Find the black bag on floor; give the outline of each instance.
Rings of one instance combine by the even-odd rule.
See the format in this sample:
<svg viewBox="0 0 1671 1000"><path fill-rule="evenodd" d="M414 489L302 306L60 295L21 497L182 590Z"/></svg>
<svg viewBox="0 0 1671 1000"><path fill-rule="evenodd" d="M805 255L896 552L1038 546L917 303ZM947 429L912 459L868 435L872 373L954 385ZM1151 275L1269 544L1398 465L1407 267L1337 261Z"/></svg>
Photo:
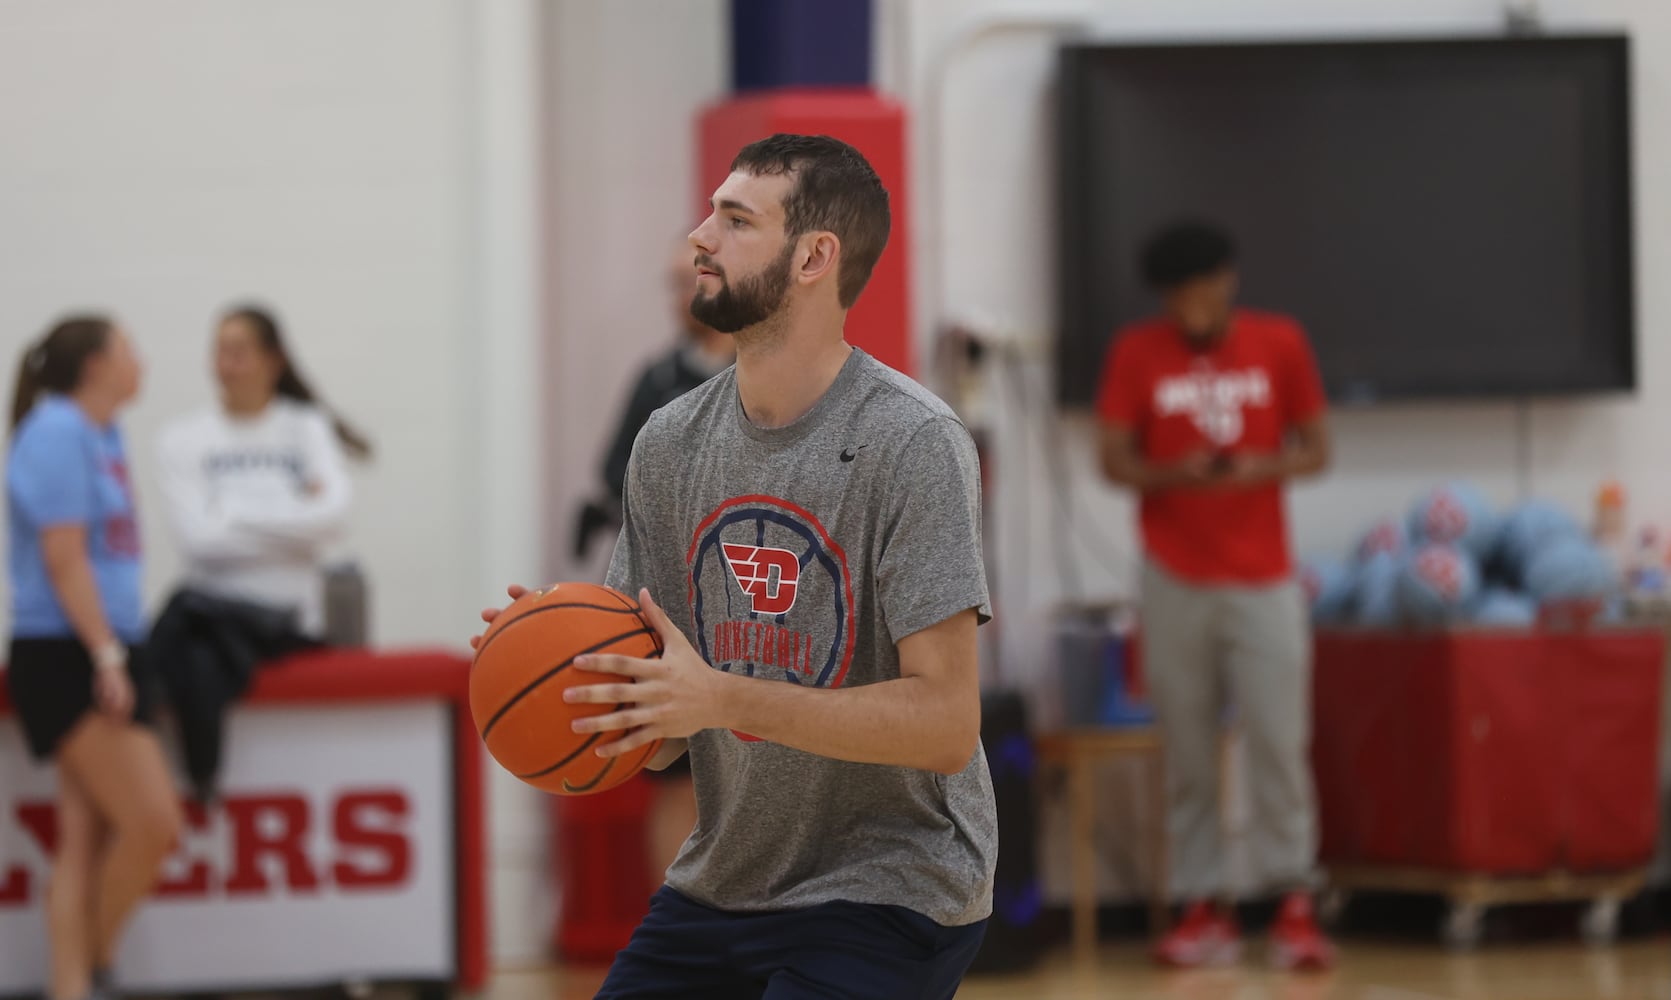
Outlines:
<svg viewBox="0 0 1671 1000"><path fill-rule="evenodd" d="M1035 790L1036 764L1034 746L1026 724L1025 704L1016 692L987 692L982 695L982 740L994 786L999 836L993 911L982 946L971 967L973 973L1011 972L1031 968L1042 958L1042 888L1037 860Z"/></svg>

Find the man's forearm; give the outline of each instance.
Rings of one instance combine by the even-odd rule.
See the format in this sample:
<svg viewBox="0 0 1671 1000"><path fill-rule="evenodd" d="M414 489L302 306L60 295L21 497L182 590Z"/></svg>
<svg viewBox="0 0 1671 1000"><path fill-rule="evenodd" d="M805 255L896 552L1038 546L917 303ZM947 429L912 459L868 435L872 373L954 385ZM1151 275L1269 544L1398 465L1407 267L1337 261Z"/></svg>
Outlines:
<svg viewBox="0 0 1671 1000"><path fill-rule="evenodd" d="M1274 481L1278 482L1308 477L1320 472L1327 466L1327 454L1321 449L1311 444L1295 443L1270 456L1265 465L1251 479L1255 484Z"/></svg>
<svg viewBox="0 0 1671 1000"><path fill-rule="evenodd" d="M1152 492L1174 485L1173 478L1167 475L1166 470L1134 455L1125 455L1118 458L1105 457L1103 463L1104 474L1110 481L1130 488L1139 493Z"/></svg>
<svg viewBox="0 0 1671 1000"><path fill-rule="evenodd" d="M1284 454L1286 478L1302 478L1322 472L1327 464L1327 456L1318 448L1307 446L1297 446L1286 450Z"/></svg>
<svg viewBox="0 0 1671 1000"><path fill-rule="evenodd" d="M722 726L778 744L841 760L916 768L946 774L959 773L968 763L979 744L979 692L940 691L920 677L909 677L847 689L825 689L725 674Z"/></svg>
<svg viewBox="0 0 1671 1000"><path fill-rule="evenodd" d="M688 752L688 739L666 739L662 744L655 755L645 765L647 769L658 772L664 770L682 756Z"/></svg>

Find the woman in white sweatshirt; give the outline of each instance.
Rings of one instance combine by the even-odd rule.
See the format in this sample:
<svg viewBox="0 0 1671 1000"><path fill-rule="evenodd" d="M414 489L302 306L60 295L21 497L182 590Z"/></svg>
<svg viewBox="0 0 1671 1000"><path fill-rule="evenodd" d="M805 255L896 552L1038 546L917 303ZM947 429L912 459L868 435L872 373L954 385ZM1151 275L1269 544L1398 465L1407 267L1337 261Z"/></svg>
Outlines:
<svg viewBox="0 0 1671 1000"><path fill-rule="evenodd" d="M274 317L257 307L240 307L225 313L214 340L214 369L220 388L220 404L172 422L161 435L160 456L171 520L186 561L186 584L217 595L296 611L299 630L317 637L323 630L323 559L345 526L352 494L344 456L370 458L368 441L327 411L298 373Z"/></svg>

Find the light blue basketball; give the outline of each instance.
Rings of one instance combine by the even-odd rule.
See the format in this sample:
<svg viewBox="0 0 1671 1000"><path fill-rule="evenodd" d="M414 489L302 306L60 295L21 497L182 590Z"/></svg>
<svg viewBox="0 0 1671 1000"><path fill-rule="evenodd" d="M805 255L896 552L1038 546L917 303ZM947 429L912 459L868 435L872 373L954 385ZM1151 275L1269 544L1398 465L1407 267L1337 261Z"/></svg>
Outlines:
<svg viewBox="0 0 1671 1000"><path fill-rule="evenodd" d="M1361 537L1354 550L1354 560L1362 567L1379 556L1403 557L1409 549L1409 538L1405 519L1389 517L1377 521Z"/></svg>
<svg viewBox="0 0 1671 1000"><path fill-rule="evenodd" d="M1537 547L1525 564L1525 590L1542 605L1554 602L1604 600L1616 591L1619 585L1618 571L1607 554L1582 536L1566 536L1556 538Z"/></svg>
<svg viewBox="0 0 1671 1000"><path fill-rule="evenodd" d="M1479 563L1490 557L1497 541L1501 521L1494 513L1490 501L1477 487L1465 482L1453 482L1437 486L1416 500L1408 514L1409 530L1412 546L1427 544L1451 545L1463 549Z"/></svg>
<svg viewBox="0 0 1671 1000"><path fill-rule="evenodd" d="M1344 561L1325 557L1314 557L1303 561L1299 569L1299 580L1308 602L1313 623L1323 625L1341 624L1349 619L1356 590L1355 573Z"/></svg>
<svg viewBox="0 0 1671 1000"><path fill-rule="evenodd" d="M1508 628L1526 628L1536 624L1538 613L1537 603L1530 595L1501 587L1491 587L1486 589L1474 606L1471 617L1474 622L1484 626Z"/></svg>
<svg viewBox="0 0 1671 1000"><path fill-rule="evenodd" d="M1397 587L1399 605L1407 620L1416 625L1433 626L1454 623L1465 619L1480 590L1480 574L1474 558L1459 546L1429 543L1417 549L1401 563Z"/></svg>
<svg viewBox="0 0 1671 1000"><path fill-rule="evenodd" d="M1490 568L1493 576L1512 587L1525 589L1527 572L1531 557L1544 547L1560 539L1583 539L1584 532L1577 519L1565 509L1551 501L1534 498L1521 503L1512 509L1504 519Z"/></svg>
<svg viewBox="0 0 1671 1000"><path fill-rule="evenodd" d="M1402 556L1387 552L1379 552L1372 555L1358 568L1353 606L1355 619L1358 624L1373 628L1390 629L1399 627L1403 621L1398 586L1401 570Z"/></svg>

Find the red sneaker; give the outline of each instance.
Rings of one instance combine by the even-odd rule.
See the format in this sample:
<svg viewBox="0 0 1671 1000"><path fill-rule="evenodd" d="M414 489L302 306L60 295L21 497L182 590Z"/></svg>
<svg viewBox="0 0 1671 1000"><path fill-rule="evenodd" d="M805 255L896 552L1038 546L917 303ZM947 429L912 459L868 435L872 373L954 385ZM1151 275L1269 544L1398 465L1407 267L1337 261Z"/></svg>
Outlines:
<svg viewBox="0 0 1671 1000"><path fill-rule="evenodd" d="M1270 959L1272 966L1278 969L1300 971L1321 971L1331 967L1335 960L1335 949L1316 924L1310 895L1303 893L1290 893L1283 901L1271 929L1270 944Z"/></svg>
<svg viewBox="0 0 1671 1000"><path fill-rule="evenodd" d="M1219 912L1207 902L1195 902L1188 907L1181 921L1168 932L1156 948L1155 957L1160 964L1177 968L1192 968L1233 964L1239 960L1241 941L1233 918Z"/></svg>

